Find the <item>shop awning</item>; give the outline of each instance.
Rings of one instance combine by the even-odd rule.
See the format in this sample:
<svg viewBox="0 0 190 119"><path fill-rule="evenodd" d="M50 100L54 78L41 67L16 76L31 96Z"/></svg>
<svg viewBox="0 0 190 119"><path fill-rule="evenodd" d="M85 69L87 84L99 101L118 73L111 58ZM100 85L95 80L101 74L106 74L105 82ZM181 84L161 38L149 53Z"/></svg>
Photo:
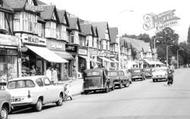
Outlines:
<svg viewBox="0 0 190 119"><path fill-rule="evenodd" d="M33 51L34 52L38 55L45 59L46 60L50 62L59 63L64 63L68 62L68 61L62 58L56 54L45 47L31 46L27 45L26 47Z"/></svg>
<svg viewBox="0 0 190 119"><path fill-rule="evenodd" d="M74 59L72 55L70 53L63 51L64 52L58 51L54 51L56 54L64 59L70 60Z"/></svg>
<svg viewBox="0 0 190 119"><path fill-rule="evenodd" d="M119 63L119 61L115 59L110 59L114 61L111 62L115 63Z"/></svg>
<svg viewBox="0 0 190 119"><path fill-rule="evenodd" d="M104 61L111 62L113 61L109 59L104 57L98 57Z"/></svg>
<svg viewBox="0 0 190 119"><path fill-rule="evenodd" d="M80 55L78 56L84 59L88 60L88 58L89 57Z"/></svg>

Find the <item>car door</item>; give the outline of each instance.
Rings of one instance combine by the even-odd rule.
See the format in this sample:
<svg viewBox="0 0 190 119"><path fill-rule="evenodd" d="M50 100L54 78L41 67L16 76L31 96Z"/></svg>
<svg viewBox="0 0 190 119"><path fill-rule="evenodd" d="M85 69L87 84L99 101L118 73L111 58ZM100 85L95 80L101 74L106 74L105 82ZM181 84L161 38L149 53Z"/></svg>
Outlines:
<svg viewBox="0 0 190 119"><path fill-rule="evenodd" d="M120 73L120 79L124 85L126 82L126 78L123 71L118 72Z"/></svg>
<svg viewBox="0 0 190 119"><path fill-rule="evenodd" d="M44 98L48 104L49 103L53 101L52 100L53 96L51 96L55 94L52 94L51 85L51 84L50 80L46 77L43 78L44 87L46 92L44 92Z"/></svg>

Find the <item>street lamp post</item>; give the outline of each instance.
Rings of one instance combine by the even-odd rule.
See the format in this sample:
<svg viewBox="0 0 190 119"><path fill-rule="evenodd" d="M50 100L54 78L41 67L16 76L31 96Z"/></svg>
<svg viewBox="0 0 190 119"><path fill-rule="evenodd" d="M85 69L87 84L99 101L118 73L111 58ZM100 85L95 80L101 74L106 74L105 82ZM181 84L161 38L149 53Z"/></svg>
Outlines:
<svg viewBox="0 0 190 119"><path fill-rule="evenodd" d="M166 45L166 64L168 67L168 62L169 58L167 57L169 57L168 54L169 56L168 50L170 46L173 46L171 45Z"/></svg>

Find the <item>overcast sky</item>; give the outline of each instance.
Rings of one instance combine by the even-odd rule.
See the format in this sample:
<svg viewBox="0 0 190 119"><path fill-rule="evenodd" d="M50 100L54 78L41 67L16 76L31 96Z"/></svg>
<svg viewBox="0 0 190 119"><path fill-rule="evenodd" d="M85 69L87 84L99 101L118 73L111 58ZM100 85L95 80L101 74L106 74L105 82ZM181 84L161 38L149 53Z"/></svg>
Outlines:
<svg viewBox="0 0 190 119"><path fill-rule="evenodd" d="M47 3L52 3L52 4L57 6L58 9L64 9L73 14L85 20L92 21L108 21L110 27L118 27L119 29L119 33L120 35L125 33L130 34L135 34L137 35L141 33L147 33L151 35L151 36L157 31L155 30L145 31L143 28L143 24L144 22L143 17L145 14L152 13L157 14L161 13L165 11L176 9L176 13L175 11L176 16L180 18L177 25L173 26L172 29L174 29L180 36L180 41L184 41L187 39L187 35L188 29L190 22L190 13L189 15L190 8L187 0L41 0Z"/></svg>

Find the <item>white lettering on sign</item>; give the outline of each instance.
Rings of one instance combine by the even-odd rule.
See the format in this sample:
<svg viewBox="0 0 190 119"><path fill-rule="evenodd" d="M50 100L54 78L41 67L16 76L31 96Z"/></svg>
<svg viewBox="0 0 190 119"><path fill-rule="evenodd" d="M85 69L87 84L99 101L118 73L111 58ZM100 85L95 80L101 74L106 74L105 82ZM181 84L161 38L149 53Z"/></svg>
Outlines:
<svg viewBox="0 0 190 119"><path fill-rule="evenodd" d="M22 42L25 43L31 44L42 45L46 46L46 39L41 38L36 36L24 34L22 34Z"/></svg>
<svg viewBox="0 0 190 119"><path fill-rule="evenodd" d="M178 23L177 21L180 19L179 17L175 16L175 10L171 10L164 12L157 15L153 14L146 14L144 17L145 24L144 22L143 26L144 30L148 31L149 30L156 28L157 30L161 30L165 28L166 27L172 26Z"/></svg>
<svg viewBox="0 0 190 119"><path fill-rule="evenodd" d="M79 49L78 53L82 55L87 55L87 50L85 49Z"/></svg>

